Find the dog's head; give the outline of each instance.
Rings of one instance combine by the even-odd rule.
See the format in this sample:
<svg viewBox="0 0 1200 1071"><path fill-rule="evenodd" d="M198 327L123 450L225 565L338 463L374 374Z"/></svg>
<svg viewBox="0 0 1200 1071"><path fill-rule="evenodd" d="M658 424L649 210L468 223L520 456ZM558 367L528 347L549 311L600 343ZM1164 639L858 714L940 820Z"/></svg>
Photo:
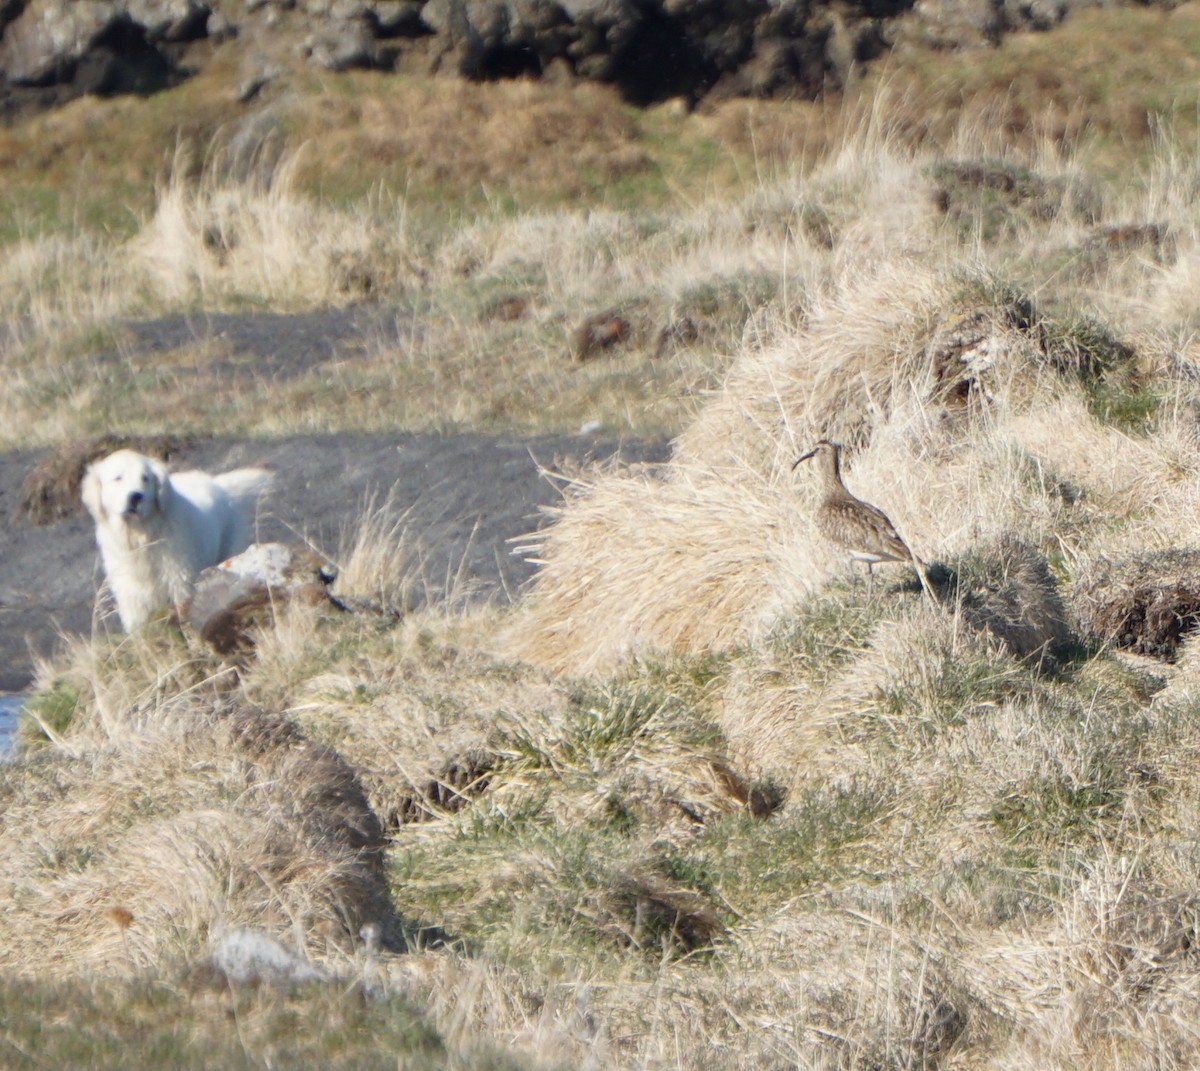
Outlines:
<svg viewBox="0 0 1200 1071"><path fill-rule="evenodd" d="M134 524L140 523L163 511L164 502L170 491L168 471L162 462L131 450L121 449L90 465L83 479L81 491L84 504L97 523L109 523L116 518Z"/></svg>

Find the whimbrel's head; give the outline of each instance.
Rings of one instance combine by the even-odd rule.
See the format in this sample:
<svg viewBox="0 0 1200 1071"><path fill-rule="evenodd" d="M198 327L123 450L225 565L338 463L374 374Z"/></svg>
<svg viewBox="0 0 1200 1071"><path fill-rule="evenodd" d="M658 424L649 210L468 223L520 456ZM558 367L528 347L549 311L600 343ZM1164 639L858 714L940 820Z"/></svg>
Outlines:
<svg viewBox="0 0 1200 1071"><path fill-rule="evenodd" d="M820 439L812 449L793 462L793 470L802 462L815 457L818 461L827 494L835 494L845 490L840 471L840 453L842 448L840 444L827 439Z"/></svg>
<svg viewBox="0 0 1200 1071"><path fill-rule="evenodd" d="M826 439L820 439L813 448L795 461L792 466L793 471L802 462L818 456L822 465L827 471L831 471L835 474L840 474L840 455L841 445Z"/></svg>

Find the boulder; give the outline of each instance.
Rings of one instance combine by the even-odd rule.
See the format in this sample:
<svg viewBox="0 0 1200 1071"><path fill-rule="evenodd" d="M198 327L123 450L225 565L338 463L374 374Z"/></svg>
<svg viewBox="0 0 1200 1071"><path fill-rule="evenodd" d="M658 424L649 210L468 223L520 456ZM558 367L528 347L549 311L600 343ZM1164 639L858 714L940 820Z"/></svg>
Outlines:
<svg viewBox="0 0 1200 1071"><path fill-rule="evenodd" d="M112 30L124 16L119 4L105 0L32 0L15 20L6 27L0 50L0 62L9 82L19 85L42 85L69 80L79 62L104 34Z"/></svg>
<svg viewBox="0 0 1200 1071"><path fill-rule="evenodd" d="M383 39L399 37L422 37L432 32L422 16L424 5L416 0L378 0L368 5L367 17L372 23L376 36Z"/></svg>
<svg viewBox="0 0 1200 1071"><path fill-rule="evenodd" d="M0 67L10 88L21 90L58 86L66 89L45 98L53 104L82 94L149 93L167 87L181 77L170 58L157 48L145 26L118 0L33 0L5 27L0 47ZM143 14L147 15L164 41L171 32L200 35L206 32L208 11L154 5L145 0Z"/></svg>
<svg viewBox="0 0 1200 1071"><path fill-rule="evenodd" d="M125 11L131 21L142 27L147 40L153 43L186 41L206 36L208 32L208 21L212 13L211 6L198 0L125 0Z"/></svg>
<svg viewBox="0 0 1200 1071"><path fill-rule="evenodd" d="M202 572L195 583L194 590L183 612L183 620L221 655L244 653L253 648L255 630L270 622L278 609L296 600L307 604L334 603L327 590L337 573L322 558L305 548L276 543L253 544L240 554Z"/></svg>
<svg viewBox="0 0 1200 1071"><path fill-rule="evenodd" d="M313 63L331 71L344 71L352 69L368 69L384 66L384 53L379 47L367 21L355 18L339 19L333 18L323 22L320 29L305 41L305 50Z"/></svg>
<svg viewBox="0 0 1200 1071"><path fill-rule="evenodd" d="M476 80L540 73L554 60L566 55L569 44L576 37L565 9L553 0L428 0L422 11L423 22L439 37L437 66Z"/></svg>
<svg viewBox="0 0 1200 1071"><path fill-rule="evenodd" d="M913 6L911 16L903 20L897 43L917 43L944 49L957 49L996 45L1000 39L1004 26L1003 16L997 5L990 0L918 0Z"/></svg>

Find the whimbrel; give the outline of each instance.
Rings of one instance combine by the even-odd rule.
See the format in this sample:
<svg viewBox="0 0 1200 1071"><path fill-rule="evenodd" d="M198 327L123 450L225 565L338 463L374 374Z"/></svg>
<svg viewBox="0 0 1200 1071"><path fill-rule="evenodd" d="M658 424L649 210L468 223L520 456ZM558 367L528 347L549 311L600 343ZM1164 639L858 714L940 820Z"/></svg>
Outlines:
<svg viewBox="0 0 1200 1071"><path fill-rule="evenodd" d="M815 519L818 532L828 541L849 551L851 560L866 562L870 584L873 564L884 561L907 562L913 566L926 593L935 598L928 580L925 565L903 540L888 517L878 508L859 499L846 488L840 472L840 444L823 439L793 464L793 470L803 461L818 456L820 460L824 491Z"/></svg>

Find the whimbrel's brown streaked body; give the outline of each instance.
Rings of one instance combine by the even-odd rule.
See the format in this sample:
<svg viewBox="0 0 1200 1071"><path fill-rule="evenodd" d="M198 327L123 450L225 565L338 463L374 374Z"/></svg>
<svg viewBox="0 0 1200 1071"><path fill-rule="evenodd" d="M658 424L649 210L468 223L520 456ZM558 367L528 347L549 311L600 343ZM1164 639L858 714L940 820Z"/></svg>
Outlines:
<svg viewBox="0 0 1200 1071"><path fill-rule="evenodd" d="M933 596L926 574L926 567L900 536L887 516L876 507L859 499L848 491L842 479L840 468L840 445L822 438L813 449L793 463L793 470L803 461L815 457L819 459L824 487L823 497L817 509L815 519L817 530L828 541L849 551L852 560L866 562L869 580L873 564L885 561L907 562L913 566L925 591Z"/></svg>

